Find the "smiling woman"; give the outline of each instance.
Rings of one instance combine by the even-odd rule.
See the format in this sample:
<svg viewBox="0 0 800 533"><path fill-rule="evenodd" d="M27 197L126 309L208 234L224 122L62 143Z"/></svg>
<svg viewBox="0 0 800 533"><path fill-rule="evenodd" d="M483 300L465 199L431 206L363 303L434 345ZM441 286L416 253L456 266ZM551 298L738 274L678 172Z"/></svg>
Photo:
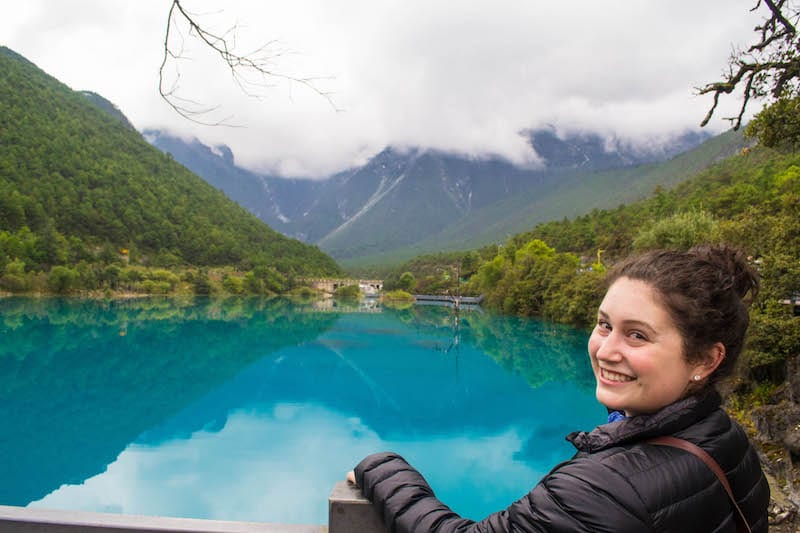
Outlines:
<svg viewBox="0 0 800 533"><path fill-rule="evenodd" d="M685 396L691 387L712 372L721 362L725 347L715 346L709 352L708 359L695 364L688 364L683 353L681 333L667 311L659 302L658 292L648 283L622 276L611 285L600 307L597 323L589 340L588 348L597 383L596 398L608 408L623 412L627 416L653 412Z"/></svg>
<svg viewBox="0 0 800 533"><path fill-rule="evenodd" d="M625 261L608 275L609 288L599 308L597 322L587 345L596 380L596 398L609 409L609 421L590 432L574 432L567 437L578 450L572 459L555 467L526 495L512 505L477 522L461 518L438 500L424 478L398 455L391 453L374 454L364 459L347 478L358 485L378 509L391 532L476 532L487 531L610 532L675 531L688 532L767 531L769 489L756 452L742 429L724 411L714 384L729 374L741 350L749 320L747 303L758 288L758 276L739 252L727 247L697 247L687 252L655 251Z"/></svg>

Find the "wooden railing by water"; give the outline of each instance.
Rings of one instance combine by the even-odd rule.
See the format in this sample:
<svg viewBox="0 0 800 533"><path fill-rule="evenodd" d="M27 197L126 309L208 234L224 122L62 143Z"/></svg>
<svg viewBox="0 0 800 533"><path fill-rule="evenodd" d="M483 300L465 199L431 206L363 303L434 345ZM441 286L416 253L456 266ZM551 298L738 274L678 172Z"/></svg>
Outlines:
<svg viewBox="0 0 800 533"><path fill-rule="evenodd" d="M480 305L484 299L483 294L477 297L442 295L415 294L413 296L416 302L444 302L458 305L459 304L466 306L471 305Z"/></svg>
<svg viewBox="0 0 800 533"><path fill-rule="evenodd" d="M178 533L387 533L377 513L357 488L343 480L335 485L329 499L329 525L302 525L160 517L30 508L26 507L0 506L0 531L13 533Z"/></svg>

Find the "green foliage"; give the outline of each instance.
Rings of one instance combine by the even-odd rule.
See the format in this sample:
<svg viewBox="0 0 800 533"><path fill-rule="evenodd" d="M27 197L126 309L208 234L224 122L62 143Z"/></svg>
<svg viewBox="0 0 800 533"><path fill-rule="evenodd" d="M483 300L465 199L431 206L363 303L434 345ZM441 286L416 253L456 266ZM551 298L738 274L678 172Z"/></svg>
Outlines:
<svg viewBox="0 0 800 533"><path fill-rule="evenodd" d="M162 269L157 269L147 273L148 279L159 282L163 282L167 284L170 288L170 290L174 289L179 281L179 277L174 273L168 270Z"/></svg>
<svg viewBox="0 0 800 533"><path fill-rule="evenodd" d="M413 292L416 287L417 282L415 277L413 273L407 271L400 275L397 285L397 289L404 292L409 293Z"/></svg>
<svg viewBox="0 0 800 533"><path fill-rule="evenodd" d="M124 276L116 280L101 275L106 266L129 264L174 269L193 266L236 266L246 271L257 265L274 269L286 289L285 280L297 276L325 276L342 274L335 262L317 248L279 235L219 191L148 144L140 135L93 105L83 94L76 93L6 48L0 48L0 117L3 124L0 133L0 268L15 259L24 261L30 271L49 273L56 266L74 267L81 261L88 263L76 283L89 290L92 284L125 284ZM153 278L145 290L162 290L166 282L174 291L175 281ZM268 290L274 291L282 283L272 282ZM18 286L17 279L7 278L8 285ZM63 279L64 270L52 277Z"/></svg>
<svg viewBox="0 0 800 533"><path fill-rule="evenodd" d="M99 276L99 282L103 285L110 289L117 289L119 285L121 269L118 265L109 265L103 268Z"/></svg>
<svg viewBox="0 0 800 533"><path fill-rule="evenodd" d="M317 291L316 291L310 287L305 286L301 286L295 288L288 292L289 295L297 299L302 301L311 300L317 297L318 295Z"/></svg>
<svg viewBox="0 0 800 533"><path fill-rule="evenodd" d="M53 293L60 294L65 294L75 289L79 278L79 274L76 270L62 266L56 266L51 269L47 279L47 286Z"/></svg>
<svg viewBox="0 0 800 533"><path fill-rule="evenodd" d="M26 279L25 266L24 262L18 259L14 259L6 265L4 273L0 278L0 288L12 292L23 292L28 289L28 283Z"/></svg>
<svg viewBox="0 0 800 533"><path fill-rule="evenodd" d="M258 286L262 292L258 292L259 294L264 293L268 294L283 293L292 287L292 284L288 278L274 267L261 265L253 269L252 273L254 279L259 281Z"/></svg>
<svg viewBox="0 0 800 533"><path fill-rule="evenodd" d="M763 146L786 151L795 151L800 149L800 95L792 98L781 98L767 106L755 116L745 129L745 135L755 138Z"/></svg>
<svg viewBox="0 0 800 533"><path fill-rule="evenodd" d="M779 249L759 256L759 270L762 280L762 299L769 301L778 301L793 295L800 295L800 260L798 260L798 254Z"/></svg>
<svg viewBox="0 0 800 533"><path fill-rule="evenodd" d="M265 291L264 282L256 276L254 272L247 272L242 280L242 290L248 293L253 294L263 294Z"/></svg>
<svg viewBox="0 0 800 533"><path fill-rule="evenodd" d="M18 259L14 259L6 265L5 270L5 274L10 275L25 276L25 264L22 260Z"/></svg>
<svg viewBox="0 0 800 533"><path fill-rule="evenodd" d="M687 250L695 245L716 240L718 233L718 222L712 215L704 211L691 211L675 214L657 221L649 227L643 229L633 241L634 250L639 251L662 248L681 250Z"/></svg>
<svg viewBox="0 0 800 533"><path fill-rule="evenodd" d="M589 320L601 298L601 274L594 269L582 265L578 257L571 253L559 253L539 239L532 239L518 248L512 243L501 250L499 254L482 265L475 276L470 280L470 285L483 294L488 305L505 313L544 317L559 322L583 325Z"/></svg>
<svg viewBox="0 0 800 533"><path fill-rule="evenodd" d="M758 380L778 383L786 379L785 368L785 360L800 355L800 318L793 316L791 309L775 300L771 300L764 309L751 312L751 323L748 330L747 349L743 355L743 366L746 372Z"/></svg>
<svg viewBox="0 0 800 533"><path fill-rule="evenodd" d="M776 390L777 386L773 383L760 383L756 385L751 393L750 398L751 401L749 407L755 407L765 405L771 403L771 400Z"/></svg>
<svg viewBox="0 0 800 533"><path fill-rule="evenodd" d="M245 293L245 283L242 277L229 275L224 277L222 284L224 289L231 294L240 295Z"/></svg>
<svg viewBox="0 0 800 533"><path fill-rule="evenodd" d="M498 255L490 261L486 262L478 268L477 276L471 280L470 285L474 287L476 291L480 292L496 285L504 275L505 266L506 260L502 255Z"/></svg>
<svg viewBox="0 0 800 533"><path fill-rule="evenodd" d="M334 293L334 298L344 300L357 300L361 298L361 292L358 285L348 285L337 288Z"/></svg>
<svg viewBox="0 0 800 533"><path fill-rule="evenodd" d="M384 302L414 302L414 296L406 291L400 290L387 291L389 292L384 293L382 298Z"/></svg>
<svg viewBox="0 0 800 533"><path fill-rule="evenodd" d="M165 281L159 281L151 279L147 279L142 282L140 286L141 291L148 294L158 294L165 295L170 293L171 289L170 284Z"/></svg>
<svg viewBox="0 0 800 533"><path fill-rule="evenodd" d="M206 271L201 271L193 277L192 281L193 285L194 293L200 295L208 295L212 293L212 287Z"/></svg>

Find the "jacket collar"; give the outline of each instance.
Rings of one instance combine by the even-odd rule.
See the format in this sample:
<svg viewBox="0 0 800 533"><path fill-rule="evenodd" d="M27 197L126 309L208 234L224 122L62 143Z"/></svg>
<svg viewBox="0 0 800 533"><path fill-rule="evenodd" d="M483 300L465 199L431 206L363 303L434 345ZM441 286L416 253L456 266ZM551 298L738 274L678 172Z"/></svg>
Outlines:
<svg viewBox="0 0 800 533"><path fill-rule="evenodd" d="M578 450L591 453L614 446L621 445L663 435L671 435L701 420L720 407L721 403L721 398L715 390L711 389L683 399L671 404L652 414L635 416L618 422L600 425L590 432L575 432L567 436L567 440L571 442Z"/></svg>

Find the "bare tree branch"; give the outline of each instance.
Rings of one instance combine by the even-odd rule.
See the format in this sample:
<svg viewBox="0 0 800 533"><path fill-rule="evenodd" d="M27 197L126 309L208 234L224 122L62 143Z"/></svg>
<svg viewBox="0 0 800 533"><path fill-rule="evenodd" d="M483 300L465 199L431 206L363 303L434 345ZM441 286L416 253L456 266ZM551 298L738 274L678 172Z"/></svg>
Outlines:
<svg viewBox="0 0 800 533"><path fill-rule="evenodd" d="M727 73L723 75L721 80L695 89L698 95L711 94L713 98L712 104L700 126L706 126L717 109L720 96L724 94L732 94L743 82L742 95L742 103L736 116L724 118L732 123L733 129L737 129L741 126L746 109L752 99L767 97L777 99L797 92L800 78L800 43L796 29L800 13L797 0L757 0L755 6L749 11L757 11L763 4L769 11L762 24L754 28L758 35L758 40L745 51L734 51L729 60Z"/></svg>
<svg viewBox="0 0 800 533"><path fill-rule="evenodd" d="M177 67L171 84L167 79L167 68L170 63L186 59L184 51L186 38L197 39L221 59L228 68L233 81L245 95L258 99L263 97L262 91L275 86L276 82L282 81L301 86L324 98L334 110L340 111L334 101L331 93L320 88L318 83L331 78L323 77L300 77L274 70L274 61L287 53L276 41L271 41L250 52L240 53L236 51L236 41L237 25L220 34L210 31L198 22L198 16L185 10L180 0L173 0L169 8L165 33L163 58L159 70L159 94L178 114L191 121L206 125L220 125L231 126L231 116L218 120L205 120L215 111L220 109L220 105L207 105L179 95L181 74ZM185 36L181 31L181 27L189 28Z"/></svg>
<svg viewBox="0 0 800 533"><path fill-rule="evenodd" d="M787 32L793 35L797 32L794 25L787 20L782 13L786 0L781 0L776 4L771 0L764 0L765 5L767 5L772 14L771 20L774 28L775 21L780 22L784 27Z"/></svg>

